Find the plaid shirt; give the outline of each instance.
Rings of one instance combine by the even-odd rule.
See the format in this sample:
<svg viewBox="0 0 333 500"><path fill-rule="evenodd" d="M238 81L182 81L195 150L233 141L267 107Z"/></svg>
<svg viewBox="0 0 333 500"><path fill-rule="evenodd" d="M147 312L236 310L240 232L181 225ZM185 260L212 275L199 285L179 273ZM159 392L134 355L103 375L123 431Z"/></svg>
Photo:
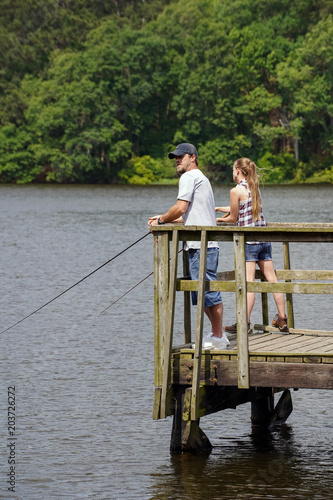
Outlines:
<svg viewBox="0 0 333 500"><path fill-rule="evenodd" d="M263 215L261 197L260 198L260 216L258 220L254 221L252 215L252 201L251 192L245 180L242 180L237 186L244 186L248 193L248 200L240 200L239 205L238 226L266 226L266 222ZM250 242L253 243L258 243L256 242Z"/></svg>

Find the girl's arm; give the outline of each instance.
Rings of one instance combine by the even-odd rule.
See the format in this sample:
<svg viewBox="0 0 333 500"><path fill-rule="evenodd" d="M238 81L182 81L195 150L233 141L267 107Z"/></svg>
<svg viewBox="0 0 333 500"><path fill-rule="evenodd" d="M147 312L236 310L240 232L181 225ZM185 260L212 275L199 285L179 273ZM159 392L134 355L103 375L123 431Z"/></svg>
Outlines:
<svg viewBox="0 0 333 500"><path fill-rule="evenodd" d="M230 205L229 207L225 206L227 207L215 207L215 211L218 212L226 212L226 213L230 212Z"/></svg>
<svg viewBox="0 0 333 500"><path fill-rule="evenodd" d="M238 218L239 211L240 191L235 188L233 188L230 192L230 213L227 217L221 218L216 219L217 222L237 222Z"/></svg>

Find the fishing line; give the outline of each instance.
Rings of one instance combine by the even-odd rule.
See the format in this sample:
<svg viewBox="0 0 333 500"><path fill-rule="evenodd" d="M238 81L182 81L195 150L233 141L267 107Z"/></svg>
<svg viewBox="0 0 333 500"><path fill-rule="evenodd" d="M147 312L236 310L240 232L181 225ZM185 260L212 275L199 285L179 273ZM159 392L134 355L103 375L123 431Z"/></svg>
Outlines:
<svg viewBox="0 0 333 500"><path fill-rule="evenodd" d="M152 272L144 278L121 296L104 309L100 314L101 315L103 315L105 312L107 310L119 301L129 293L133 290L144 281L154 274L154 272Z"/></svg>
<svg viewBox="0 0 333 500"><path fill-rule="evenodd" d="M0 332L0 335L6 332L24 321L57 299L69 291L82 282L102 268L114 260L139 242L150 234L152 234L150 230L149 232L127 247L116 255L100 266L81 279L49 301L38 308L26 316L4 330Z"/></svg>
<svg viewBox="0 0 333 500"><path fill-rule="evenodd" d="M152 272L137 283L130 289L104 309L100 314L101 315L103 315L105 312L107 310L119 301L129 293L133 290L139 285L147 279L154 274L154 271ZM183 250L184 249L180 249L178 253L181 253ZM171 260L171 259L172 258L168 259Z"/></svg>

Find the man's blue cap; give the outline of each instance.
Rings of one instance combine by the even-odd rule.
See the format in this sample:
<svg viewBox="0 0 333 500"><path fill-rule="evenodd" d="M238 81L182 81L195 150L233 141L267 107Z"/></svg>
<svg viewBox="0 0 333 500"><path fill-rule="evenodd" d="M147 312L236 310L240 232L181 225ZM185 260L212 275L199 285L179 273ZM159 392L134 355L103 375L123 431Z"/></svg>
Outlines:
<svg viewBox="0 0 333 500"><path fill-rule="evenodd" d="M195 146L189 143L182 143L178 145L177 145L176 149L168 154L168 158L171 159L175 158L175 156L181 156L185 154L194 155L198 158L198 154L197 150Z"/></svg>

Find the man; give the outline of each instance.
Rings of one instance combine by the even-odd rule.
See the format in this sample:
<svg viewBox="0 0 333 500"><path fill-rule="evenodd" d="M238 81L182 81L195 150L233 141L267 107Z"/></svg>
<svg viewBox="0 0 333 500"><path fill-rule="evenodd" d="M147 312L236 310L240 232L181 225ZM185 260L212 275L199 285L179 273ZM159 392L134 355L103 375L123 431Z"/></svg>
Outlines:
<svg viewBox="0 0 333 500"><path fill-rule="evenodd" d="M192 144L182 143L177 146L175 150L168 154L169 159L175 159L178 174L181 174L177 202L164 214L148 218L148 226L158 225L173 222L184 222L185 225L216 226L215 203L212 188L209 181L198 168L198 151ZM222 298L220 292L205 292L205 311L211 323L212 332L203 338L203 348L210 348L225 349L230 342L222 329L223 309ZM198 280L200 256L200 241L190 241L185 243L185 248L188 252L191 280ZM217 273L219 249L217 242L208 242L207 267L206 280L217 281ZM197 305L197 292L192 292L192 304Z"/></svg>

